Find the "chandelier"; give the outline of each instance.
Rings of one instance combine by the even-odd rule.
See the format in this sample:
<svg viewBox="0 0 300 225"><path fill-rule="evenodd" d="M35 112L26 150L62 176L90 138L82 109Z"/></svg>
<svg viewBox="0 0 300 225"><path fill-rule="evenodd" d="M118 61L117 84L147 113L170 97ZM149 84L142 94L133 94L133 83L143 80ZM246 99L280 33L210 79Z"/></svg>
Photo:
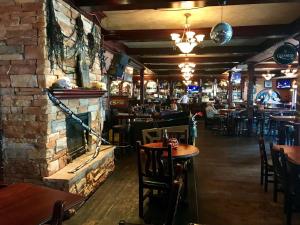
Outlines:
<svg viewBox="0 0 300 225"><path fill-rule="evenodd" d="M297 71L297 69L296 68L292 69L290 64L289 66L288 64L288 68L284 70L281 70L281 73L285 74L287 77L292 77L296 75Z"/></svg>
<svg viewBox="0 0 300 225"><path fill-rule="evenodd" d="M190 80L184 80L183 83L187 86L191 84L193 82Z"/></svg>
<svg viewBox="0 0 300 225"><path fill-rule="evenodd" d="M276 75L274 74L269 73L269 72L268 70L267 74L262 74L262 75L265 79L266 80L270 80Z"/></svg>
<svg viewBox="0 0 300 225"><path fill-rule="evenodd" d="M186 81L191 79L193 75L194 74L188 73L183 73L182 75L183 77Z"/></svg>
<svg viewBox="0 0 300 225"><path fill-rule="evenodd" d="M197 64L189 62L185 62L180 64L179 63L179 68L180 68L182 73L184 74L182 74L183 78L187 81L190 80L193 75L194 69L196 65Z"/></svg>
<svg viewBox="0 0 300 225"><path fill-rule="evenodd" d="M180 34L176 33L172 33L171 35L171 39L175 42L175 45L179 48L182 53L187 54L191 52L196 45L204 40L205 35L201 34L195 35L195 32L191 31L190 29L190 25L188 22L188 18L192 15L188 13L187 13L185 14L186 20L182 36L180 38Z"/></svg>
<svg viewBox="0 0 300 225"><path fill-rule="evenodd" d="M183 62L185 63L182 63L178 65L181 70L182 73L193 73L194 71L195 65L196 67L195 63L187 62Z"/></svg>

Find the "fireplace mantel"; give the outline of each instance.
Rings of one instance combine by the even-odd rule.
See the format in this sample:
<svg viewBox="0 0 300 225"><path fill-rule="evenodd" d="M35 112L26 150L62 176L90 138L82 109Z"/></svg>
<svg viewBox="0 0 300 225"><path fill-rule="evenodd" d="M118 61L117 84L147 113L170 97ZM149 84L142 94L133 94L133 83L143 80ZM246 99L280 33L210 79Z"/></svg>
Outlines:
<svg viewBox="0 0 300 225"><path fill-rule="evenodd" d="M81 89L77 88L79 89L54 89L53 88L52 93L56 98L61 99L72 99L89 98L98 98L103 96L107 91L96 90L88 89Z"/></svg>

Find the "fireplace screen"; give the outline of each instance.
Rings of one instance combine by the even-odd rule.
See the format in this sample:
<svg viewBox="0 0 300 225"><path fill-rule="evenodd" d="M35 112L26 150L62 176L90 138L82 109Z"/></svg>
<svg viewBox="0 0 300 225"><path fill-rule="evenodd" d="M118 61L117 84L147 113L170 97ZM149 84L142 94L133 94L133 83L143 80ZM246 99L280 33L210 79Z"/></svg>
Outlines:
<svg viewBox="0 0 300 225"><path fill-rule="evenodd" d="M88 147L89 141L89 137L88 132L85 131L82 126L69 116L69 117L66 118L66 131L67 141L68 153L70 157L71 161L72 160L78 157L86 152ZM90 126L90 113L84 113L76 115L86 124Z"/></svg>

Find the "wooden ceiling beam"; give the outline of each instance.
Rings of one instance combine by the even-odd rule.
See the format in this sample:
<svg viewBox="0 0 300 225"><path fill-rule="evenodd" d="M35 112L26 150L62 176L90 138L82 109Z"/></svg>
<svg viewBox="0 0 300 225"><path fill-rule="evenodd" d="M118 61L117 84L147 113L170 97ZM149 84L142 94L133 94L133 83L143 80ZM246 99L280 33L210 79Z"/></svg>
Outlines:
<svg viewBox="0 0 300 225"><path fill-rule="evenodd" d="M179 70L179 68L177 64L173 64L169 65L151 65L147 66L150 67L148 68L154 71L161 70ZM229 63L227 64L221 64L203 65L196 65L196 69L198 67L208 69L215 69L213 68L226 69L231 68L236 64Z"/></svg>
<svg viewBox="0 0 300 225"><path fill-rule="evenodd" d="M201 70L195 70L194 75L194 76L197 75L206 75L204 74L208 75L221 74L225 72L227 70L221 70L223 69L211 71L203 70L203 69ZM155 73L159 76L175 75L180 76L183 74L179 71L177 72L175 71L159 71Z"/></svg>
<svg viewBox="0 0 300 225"><path fill-rule="evenodd" d="M260 51L259 50L258 48L254 46L227 46L207 47L203 47L199 46L201 47L195 47L193 51L193 54L199 55L204 54L233 54L254 54ZM127 50L127 54L132 55L146 56L149 55L167 55L182 54L179 50L178 48L128 48Z"/></svg>
<svg viewBox="0 0 300 225"><path fill-rule="evenodd" d="M170 33L182 33L182 29L154 29L152 30L112 30L103 32L105 40L111 40L134 41L139 41L143 42L148 41L170 41ZM247 39L256 37L275 38L280 38L288 36L291 32L291 27L288 25L284 25L281 24L277 25L267 25L245 26L233 27L234 34L233 37L235 39ZM211 27L206 28L197 28L192 30L198 34L205 34L205 39L209 39Z"/></svg>
<svg viewBox="0 0 300 225"><path fill-rule="evenodd" d="M183 0L180 1L176 0L142 0L144 1L138 0L126 0L128 1L120 0L72 0L78 7L81 7L91 12L99 10L104 11L127 10L149 9L168 8L180 8L184 7L185 3L188 3L188 5L195 8L199 8L209 6L219 6L218 1L206 0L191 1ZM298 0L231 0L227 1L227 5L234 5L255 4L278 3L295 2Z"/></svg>
<svg viewBox="0 0 300 225"><path fill-rule="evenodd" d="M232 63L241 62L245 60L245 57L236 57L232 56L234 57L201 57L189 58L189 61L195 63L206 63L210 62L215 63L213 62L226 63ZM141 58L142 63L146 64L157 63L179 63L177 64L184 62L184 57L179 57L161 58L148 58L144 57L146 58Z"/></svg>
<svg viewBox="0 0 300 225"><path fill-rule="evenodd" d="M255 69L261 69L259 68L266 69L274 70L277 69L284 69L288 68L288 65L280 65L275 63L273 64L268 64L260 63L262 64L257 64L255 65ZM292 67L294 68L298 65L296 64L292 64Z"/></svg>

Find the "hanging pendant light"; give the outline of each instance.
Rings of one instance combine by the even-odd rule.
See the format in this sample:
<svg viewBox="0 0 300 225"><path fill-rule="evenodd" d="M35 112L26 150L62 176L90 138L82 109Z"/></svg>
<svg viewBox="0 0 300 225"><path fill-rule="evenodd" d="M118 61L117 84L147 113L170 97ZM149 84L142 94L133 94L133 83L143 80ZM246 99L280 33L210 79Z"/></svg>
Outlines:
<svg viewBox="0 0 300 225"><path fill-rule="evenodd" d="M292 66L290 65L288 65L288 68L284 70L281 70L281 73L285 74L287 77L292 77L296 76L297 70L298 72L297 68L292 69Z"/></svg>
<svg viewBox="0 0 300 225"><path fill-rule="evenodd" d="M196 46L204 40L205 35L201 34L196 35L196 33L190 30L190 25L188 22L188 18L192 15L189 13L187 13L185 14L186 20L182 36L179 35L181 34L176 33L172 33L171 35L171 39L174 41L175 45L179 48L182 53L187 54L191 52L195 46Z"/></svg>
<svg viewBox="0 0 300 225"><path fill-rule="evenodd" d="M266 80L270 80L276 75L274 74L269 73L269 72L268 70L267 74L262 74L262 75L265 79Z"/></svg>

